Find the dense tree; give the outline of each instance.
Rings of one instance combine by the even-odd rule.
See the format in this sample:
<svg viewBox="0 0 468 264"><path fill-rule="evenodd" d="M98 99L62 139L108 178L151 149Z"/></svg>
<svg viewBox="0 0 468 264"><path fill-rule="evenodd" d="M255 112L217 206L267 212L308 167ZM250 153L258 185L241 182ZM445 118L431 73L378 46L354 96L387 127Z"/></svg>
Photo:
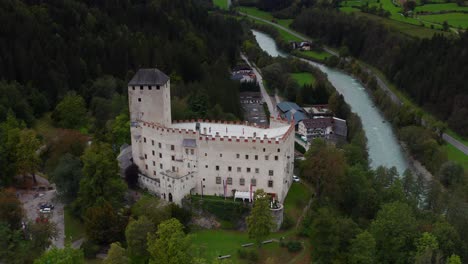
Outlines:
<svg viewBox="0 0 468 264"><path fill-rule="evenodd" d="M77 197L82 176L82 165L80 159L76 157L71 154L67 153L59 161L59 163L51 175L51 180L56 184L58 196L65 202L69 202L73 201Z"/></svg>
<svg viewBox="0 0 468 264"><path fill-rule="evenodd" d="M381 210L377 214L376 219L371 223L370 231L376 241L377 253L377 258L380 263L405 263L410 258L412 250L414 250L413 241L417 234L417 223L411 208L406 204L399 202L396 202L383 205Z"/></svg>
<svg viewBox="0 0 468 264"><path fill-rule="evenodd" d="M0 123L0 186L7 187L12 183L17 171L17 148L17 144L19 140L20 131L25 126L23 123L16 119L14 115L10 112L8 112L7 118L4 122Z"/></svg>
<svg viewBox="0 0 468 264"><path fill-rule="evenodd" d="M87 120L87 111L84 99L81 96L71 93L65 96L60 103L58 103L52 116L59 126L65 128L78 129L82 127L86 124Z"/></svg>
<svg viewBox="0 0 468 264"><path fill-rule="evenodd" d="M103 262L103 264L128 264L132 263L128 257L127 258L126 250L119 244L121 243L115 242L117 243L112 243L106 257Z"/></svg>
<svg viewBox="0 0 468 264"><path fill-rule="evenodd" d="M123 199L126 189L126 185L119 175L117 163L115 156L110 145L98 142L94 142L85 152L81 158L83 163L83 176L80 182L80 187L78 197L75 204L83 213L86 208L89 208L102 201L110 202L114 208L119 208L123 201Z"/></svg>
<svg viewBox="0 0 468 264"><path fill-rule="evenodd" d="M368 231L364 231L356 236L356 238L352 239L350 245L349 259L349 263L354 264L371 264L376 263L375 255L376 251L376 243L373 237Z"/></svg>
<svg viewBox="0 0 468 264"><path fill-rule="evenodd" d="M250 238L254 239L260 246L262 239L266 238L270 233L274 226L273 219L270 210L270 197L262 190L264 189L260 189L255 191L254 198L254 204L250 214L246 219L248 232Z"/></svg>
<svg viewBox="0 0 468 264"><path fill-rule="evenodd" d="M446 187L460 186L464 184L465 179L464 170L462 166L457 163L450 161L449 161L441 165L438 175L439 181Z"/></svg>
<svg viewBox="0 0 468 264"><path fill-rule="evenodd" d="M56 238L58 234L56 224L52 222L41 222L35 223L29 222L27 232L27 237L30 239L29 246L34 256L38 256L48 248L52 243L52 239Z"/></svg>
<svg viewBox="0 0 468 264"><path fill-rule="evenodd" d="M190 237L184 234L183 229L183 225L176 219L172 218L163 222L159 225L155 234L148 234L148 250L151 256L149 264L187 264L191 263L193 258L190 253Z"/></svg>
<svg viewBox="0 0 468 264"><path fill-rule="evenodd" d="M120 146L126 143L129 144L131 143L130 138L130 124L129 117L127 113L122 113L116 117L112 123L112 132L111 130L112 138L112 142L118 146Z"/></svg>
<svg viewBox="0 0 468 264"><path fill-rule="evenodd" d="M439 245L437 240L435 236L434 237L431 233L425 232L424 232L421 237L420 237L415 240L416 252L415 259L415 263L432 263L433 258L434 259L440 259L440 255L439 257L438 252Z"/></svg>
<svg viewBox="0 0 468 264"><path fill-rule="evenodd" d="M40 166L40 159L38 153L40 145L40 142L37 137L35 132L32 130L24 130L20 132L18 146L17 144L16 150L17 174L25 176L26 175L31 174L35 184L36 182L36 177L35 175Z"/></svg>
<svg viewBox="0 0 468 264"><path fill-rule="evenodd" d="M6 224L11 228L15 230L21 228L21 221L24 216L23 208L21 203L16 196L13 190L4 189L0 191L0 223L2 222Z"/></svg>
<svg viewBox="0 0 468 264"><path fill-rule="evenodd" d="M59 264L84 264L84 256L82 251L78 249L73 249L70 245L66 245L65 248L61 249L54 247L46 252L39 258L34 261L34 264L52 264L50 263Z"/></svg>
<svg viewBox="0 0 468 264"><path fill-rule="evenodd" d="M85 221L85 227L87 238L97 243L102 244L107 244L112 242L119 241L123 238L124 229L126 224L126 220L122 214L114 209L110 203L105 202L101 205L95 205L87 209L84 219Z"/></svg>
<svg viewBox="0 0 468 264"><path fill-rule="evenodd" d="M166 206L165 202L155 197L149 196L144 196L134 204L132 208L132 214L137 217L141 217L144 216L148 218L156 227L162 222L171 218L171 213Z"/></svg>
<svg viewBox="0 0 468 264"><path fill-rule="evenodd" d="M125 235L127 244L127 250L129 255L133 260L137 260L142 263L146 262L149 258L149 253L147 250L147 242L148 234L156 232L156 225L152 222L147 218L148 217L143 216L138 218L138 220L134 220L129 223L125 231Z"/></svg>
<svg viewBox="0 0 468 264"><path fill-rule="evenodd" d="M305 156L306 160L301 163L301 173L305 179L311 182L315 188L315 194L319 201L325 196L336 195L339 193L340 183L342 182L346 169L346 163L343 151L331 145L322 140L318 139L313 141Z"/></svg>

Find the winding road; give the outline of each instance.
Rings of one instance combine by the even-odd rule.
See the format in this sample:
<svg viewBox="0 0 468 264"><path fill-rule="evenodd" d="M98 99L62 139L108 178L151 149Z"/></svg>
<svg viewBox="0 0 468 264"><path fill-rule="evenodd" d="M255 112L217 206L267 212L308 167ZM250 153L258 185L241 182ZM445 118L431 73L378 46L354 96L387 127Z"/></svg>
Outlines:
<svg viewBox="0 0 468 264"><path fill-rule="evenodd" d="M367 73L375 78L379 87L385 91L393 102L398 104L403 105L402 101L388 86L383 79L378 76L374 71L365 65L364 66L361 62L360 65ZM283 30L297 37L302 40L312 42L314 41L310 38L281 25L275 23L268 20L251 15L243 12L239 12L240 14L269 24L275 27ZM443 133L442 137L445 141L464 153L466 155L468 155L468 146L464 145L464 143L445 133ZM324 46L323 49L329 53L335 56L340 56L337 52L333 50L328 47ZM304 61L309 61L304 59L300 59ZM262 83L261 87L264 85Z"/></svg>

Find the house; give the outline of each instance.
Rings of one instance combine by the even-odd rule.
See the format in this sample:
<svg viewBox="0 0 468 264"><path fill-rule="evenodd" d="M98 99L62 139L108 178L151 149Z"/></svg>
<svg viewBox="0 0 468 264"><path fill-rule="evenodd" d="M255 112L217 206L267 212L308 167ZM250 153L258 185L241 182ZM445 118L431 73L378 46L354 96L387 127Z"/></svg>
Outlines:
<svg viewBox="0 0 468 264"><path fill-rule="evenodd" d="M334 117L316 117L318 118L305 119L300 121L298 125L298 134L310 141L317 138L321 138L327 140L337 143L346 141L347 131L347 126L345 120Z"/></svg>
<svg viewBox="0 0 468 264"><path fill-rule="evenodd" d="M233 69L231 73L231 80L233 80L241 82L252 82L256 81L256 76L251 67L243 64L244 65L238 65L235 67Z"/></svg>

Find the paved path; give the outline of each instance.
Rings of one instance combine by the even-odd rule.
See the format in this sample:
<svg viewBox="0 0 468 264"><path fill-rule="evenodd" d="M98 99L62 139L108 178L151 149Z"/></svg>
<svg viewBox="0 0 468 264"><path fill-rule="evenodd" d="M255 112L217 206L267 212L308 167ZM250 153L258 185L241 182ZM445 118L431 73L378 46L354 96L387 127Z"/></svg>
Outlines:
<svg viewBox="0 0 468 264"><path fill-rule="evenodd" d="M242 53L241 52L241 57L253 70L255 74L257 79L257 83L259 84L261 93L264 100L267 104L268 108L270 112L270 115L276 117L277 115L276 106L267 92L265 88L263 83L263 79L260 71L254 64L250 62L246 56Z"/></svg>
<svg viewBox="0 0 468 264"><path fill-rule="evenodd" d="M367 73L375 78L379 87L384 90L393 102L397 104L402 105L403 103L401 99L390 89L383 79L378 76L374 71L365 65L359 63L360 65ZM243 12L238 12L241 14L260 21L267 23L285 31L303 40L313 42L311 38L298 33L288 28L268 20L257 17ZM468 155L468 147L461 142L456 139L445 133L441 136L445 141L452 145L461 151L466 155ZM339 54L328 47L324 46L323 49L332 55L339 56ZM300 58L304 61L308 61L308 60Z"/></svg>
<svg viewBox="0 0 468 264"><path fill-rule="evenodd" d="M468 146L465 145L461 142L449 135L445 133L442 136L443 139L451 144L461 151L466 155L468 155Z"/></svg>

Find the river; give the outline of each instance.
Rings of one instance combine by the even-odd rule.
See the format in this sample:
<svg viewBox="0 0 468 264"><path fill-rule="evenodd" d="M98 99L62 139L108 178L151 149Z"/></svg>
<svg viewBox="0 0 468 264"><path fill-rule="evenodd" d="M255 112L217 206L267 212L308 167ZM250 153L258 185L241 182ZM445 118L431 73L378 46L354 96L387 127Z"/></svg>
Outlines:
<svg viewBox="0 0 468 264"><path fill-rule="evenodd" d="M344 72L330 68L322 64L309 61L308 62L317 67L323 72L327 74L329 81L344 98L354 112L361 118L367 139L370 164L372 168L383 166L390 167L395 166L401 175L408 167L405 157L391 126L385 119L373 102L363 86L354 78ZM265 51L272 56L287 56L285 53L279 50L274 40L268 35L258 31L252 30L260 47Z"/></svg>

